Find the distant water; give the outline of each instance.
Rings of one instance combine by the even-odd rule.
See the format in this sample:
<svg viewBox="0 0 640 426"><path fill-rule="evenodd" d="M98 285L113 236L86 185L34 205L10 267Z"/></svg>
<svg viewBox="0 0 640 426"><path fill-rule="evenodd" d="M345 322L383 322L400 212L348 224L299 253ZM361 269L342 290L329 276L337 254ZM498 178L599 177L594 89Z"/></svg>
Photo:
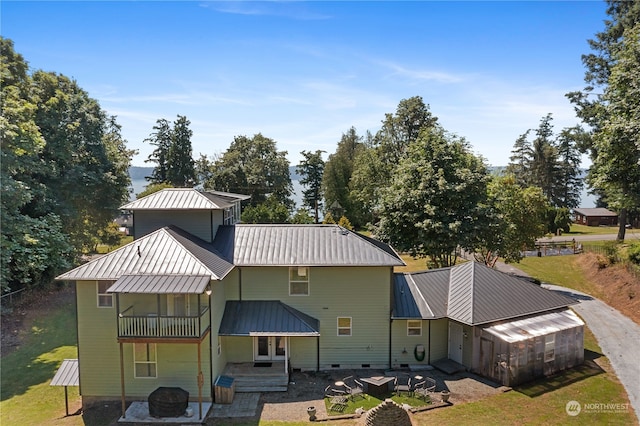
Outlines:
<svg viewBox="0 0 640 426"><path fill-rule="evenodd" d="M596 206L596 196L589 194L587 189L583 189L581 193L581 200L580 207L585 208L592 208ZM148 183L145 179L132 179L132 190L130 193L130 200L134 200L137 194L142 192ZM299 181L300 180L292 180L292 183L294 192L292 198L296 204L296 208L300 208L302 204L302 194L303 188Z"/></svg>

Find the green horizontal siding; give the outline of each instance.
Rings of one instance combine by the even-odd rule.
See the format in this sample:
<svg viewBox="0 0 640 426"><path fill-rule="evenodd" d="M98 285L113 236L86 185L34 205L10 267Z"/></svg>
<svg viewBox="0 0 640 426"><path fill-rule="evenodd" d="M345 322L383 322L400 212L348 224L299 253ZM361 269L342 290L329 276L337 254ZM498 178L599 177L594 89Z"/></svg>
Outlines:
<svg viewBox="0 0 640 426"><path fill-rule="evenodd" d="M390 283L391 267L313 267L309 269L309 296L290 296L288 279L289 269L285 267L242 267L241 272L241 296L243 300L279 300L319 320L320 324L320 368L336 364L345 365L359 365L363 364L388 365L390 314ZM337 317L352 317L352 336L337 336L337 321ZM292 367L297 367L292 360Z"/></svg>
<svg viewBox="0 0 640 426"><path fill-rule="evenodd" d="M85 396L105 396L120 397L120 373L119 350L117 342L117 316L114 296L112 308L97 308L97 285L95 281L78 281L76 287L78 318L78 349L81 393Z"/></svg>
<svg viewBox="0 0 640 426"><path fill-rule="evenodd" d="M152 211L142 210L136 210L134 214L134 233L136 239L169 225L174 225L206 241L211 242L219 224L221 224L222 216L221 212L213 212L213 224L212 221L212 212L207 210L171 211L166 211L156 210Z"/></svg>

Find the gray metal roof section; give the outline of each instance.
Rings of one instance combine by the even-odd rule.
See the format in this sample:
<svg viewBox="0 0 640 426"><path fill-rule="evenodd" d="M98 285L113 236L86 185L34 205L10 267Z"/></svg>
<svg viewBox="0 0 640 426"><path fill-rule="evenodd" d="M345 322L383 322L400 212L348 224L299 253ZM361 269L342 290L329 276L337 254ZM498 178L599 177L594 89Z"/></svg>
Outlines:
<svg viewBox="0 0 640 426"><path fill-rule="evenodd" d="M50 386L79 386L79 376L78 359L65 359L56 373L51 381Z"/></svg>
<svg viewBox="0 0 640 426"><path fill-rule="evenodd" d="M298 336L319 336L319 321L312 317L279 301L227 301L219 330L219 335L232 336L257 336L261 335Z"/></svg>
<svg viewBox="0 0 640 426"><path fill-rule="evenodd" d="M557 310L576 303L573 299L548 290L528 281L498 271L476 262L468 262L454 267L409 274L396 274L394 285L394 307L393 318L417 318L417 312L422 319L433 319L446 317L468 325L478 325Z"/></svg>
<svg viewBox="0 0 640 426"><path fill-rule="evenodd" d="M510 343L522 341L535 337L549 334L568 329L584 326L584 323L570 308L562 311L539 315L499 324L484 328L484 331L494 335L504 341Z"/></svg>
<svg viewBox="0 0 640 426"><path fill-rule="evenodd" d="M176 227L171 226L160 229L107 254L56 277L57 280L116 280L125 275L179 275L208 276L215 280L221 279L232 270L233 265L217 253L212 245Z"/></svg>
<svg viewBox="0 0 640 426"><path fill-rule="evenodd" d="M251 197L242 195L223 192L209 191L201 191L191 188L166 188L142 198L131 202L119 207L123 210L218 210L233 206L237 202Z"/></svg>
<svg viewBox="0 0 640 426"><path fill-rule="evenodd" d="M149 294L202 294L210 283L211 276L206 275L123 275L106 291L110 293L126 293Z"/></svg>
<svg viewBox="0 0 640 426"><path fill-rule="evenodd" d="M574 213L578 213L587 216L606 216L617 217L618 214L609 210L605 208L573 208Z"/></svg>
<svg viewBox="0 0 640 426"><path fill-rule="evenodd" d="M449 268L445 269L438 269L415 273L400 273L394 274L394 305L392 315L392 319L412 318L433 319L437 319L446 317L449 282Z"/></svg>
<svg viewBox="0 0 640 426"><path fill-rule="evenodd" d="M222 255L238 266L401 266L405 264L391 247L358 234L335 225L257 225L240 224L232 226L223 226L219 227L213 244Z"/></svg>

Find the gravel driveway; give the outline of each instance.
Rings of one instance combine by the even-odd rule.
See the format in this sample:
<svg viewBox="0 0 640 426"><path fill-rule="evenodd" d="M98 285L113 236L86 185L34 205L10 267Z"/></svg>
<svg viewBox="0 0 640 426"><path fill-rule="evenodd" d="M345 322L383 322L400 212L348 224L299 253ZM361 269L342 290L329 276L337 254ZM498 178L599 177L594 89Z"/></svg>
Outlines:
<svg viewBox="0 0 640 426"><path fill-rule="evenodd" d="M569 288L548 284L542 284L545 288L562 293L581 301L572 307L583 319L596 338L604 354L609 360L617 376L625 388L636 415L640 422L640 326L616 310L605 303L588 295ZM615 403L619 401L598 401L604 403Z"/></svg>

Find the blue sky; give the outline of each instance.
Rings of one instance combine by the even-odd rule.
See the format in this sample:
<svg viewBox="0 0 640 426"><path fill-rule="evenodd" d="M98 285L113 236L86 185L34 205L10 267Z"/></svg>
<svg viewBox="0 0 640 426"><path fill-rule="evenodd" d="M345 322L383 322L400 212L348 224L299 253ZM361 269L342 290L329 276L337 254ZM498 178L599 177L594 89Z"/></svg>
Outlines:
<svg viewBox="0 0 640 426"><path fill-rule="evenodd" d="M378 130L385 113L392 113L401 99L421 95L445 129L467 139L476 153L485 157L490 165L506 165L515 139L529 128L535 128L546 113L553 113L555 131L579 123L564 93L583 88L584 69L580 55L590 52L587 41L604 28L606 3L600 1L540 2L430 2L298 2L286 1L268 2L146 1L130 2L46 1L1 1L1 35L13 40L16 51L23 55L32 68L53 71L72 77L110 114L116 115L129 148L140 150L132 164L142 166L153 147L143 142L159 117L173 121L179 113L191 121L194 157L224 153L236 135L262 134L275 140L280 150L286 150L292 165L299 163L302 149L334 152L342 134L354 125L359 134Z"/></svg>

